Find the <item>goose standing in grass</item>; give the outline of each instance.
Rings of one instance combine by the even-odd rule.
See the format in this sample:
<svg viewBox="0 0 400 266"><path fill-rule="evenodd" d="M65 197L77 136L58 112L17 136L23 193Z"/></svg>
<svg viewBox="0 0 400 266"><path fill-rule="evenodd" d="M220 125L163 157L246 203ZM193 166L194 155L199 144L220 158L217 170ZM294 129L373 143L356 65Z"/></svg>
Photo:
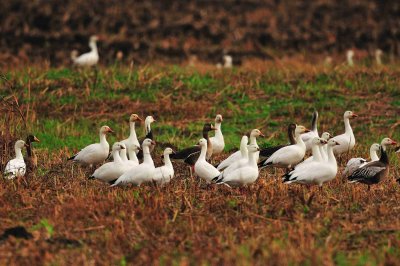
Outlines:
<svg viewBox="0 0 400 266"><path fill-rule="evenodd" d="M370 185L376 184L385 178L386 178L389 172L389 159L387 155L387 147L390 145L394 145L397 143L389 138L384 138L381 143L380 150L381 156L379 160L368 163L362 167L357 169L349 176L348 175L348 180L352 183L356 182L361 183L368 185L368 190L370 189Z"/></svg>
<svg viewBox="0 0 400 266"><path fill-rule="evenodd" d="M147 116L144 123L145 125L144 131L145 135L144 139L149 139L154 140L154 136L153 132L151 128L151 124L157 121L152 117L154 116ZM139 150L137 156L139 159L143 159L143 150ZM152 152L154 148L154 146L150 146L150 152ZM142 140L141 142L143 142Z"/></svg>
<svg viewBox="0 0 400 266"><path fill-rule="evenodd" d="M241 154L240 150L232 154L227 158L220 163L217 167L218 170L221 171L228 167L229 165L238 160L240 160L242 155ZM250 134L250 144L257 145L257 137L261 137L259 136L265 137L263 133L258 129L253 129ZM256 152L256 160L258 161L259 156L260 152Z"/></svg>
<svg viewBox="0 0 400 266"><path fill-rule="evenodd" d="M196 162L200 155L201 150L201 146L200 145L196 145L179 151L175 153L170 155L170 159L178 161L182 161L191 166L191 171L193 171L192 167L193 168ZM209 132L217 129L211 124L209 123L205 123L203 127L202 133L203 137L207 142L206 160L210 160L211 157L213 153L212 146L213 148L212 143L209 137Z"/></svg>
<svg viewBox="0 0 400 266"><path fill-rule="evenodd" d="M123 161L120 156L120 151L122 150L126 150L126 145L120 142L116 142L112 147L112 152L113 162L109 162L104 164L94 171L94 173L88 178L91 179L95 179L108 183L112 183L127 170L126 164Z"/></svg>
<svg viewBox="0 0 400 266"><path fill-rule="evenodd" d="M332 138L339 143L341 144L339 145L334 147L334 151L335 155L340 155L344 153L348 152L354 148L356 142L354 136L353 131L350 125L350 118L352 118L359 117L351 111L346 111L343 116L344 117L345 133L341 134Z"/></svg>
<svg viewBox="0 0 400 266"><path fill-rule="evenodd" d="M128 151L130 150L131 146L136 145L134 146L140 147L140 144L138 139L137 136L135 128L135 123L138 122L142 121L142 119L136 114L132 114L130 117L129 123L130 127L130 134L128 138L120 142L124 143ZM137 152L139 151L137 148ZM129 152L128 155L129 157Z"/></svg>
<svg viewBox="0 0 400 266"><path fill-rule="evenodd" d="M98 143L92 144L84 148L79 152L68 159L85 165L89 165L91 168L95 164L99 164L105 161L109 154L109 144L106 139L107 133L112 133L114 132L110 127L106 126L102 126L100 129L100 142Z"/></svg>
<svg viewBox="0 0 400 266"><path fill-rule="evenodd" d="M278 150L282 148L287 146L296 144L296 141L294 136L294 132L296 128L296 124L290 123L292 124L289 124L287 131L289 142L291 144L277 145L278 146L267 147L260 150L260 157L264 159L264 161L267 159L274 153Z"/></svg>
<svg viewBox="0 0 400 266"><path fill-rule="evenodd" d="M323 158L321 153L320 148L324 146L328 141L322 138L316 137L312 140L312 156L308 158L302 162L298 164L295 168L296 169L300 169L307 166L309 163L316 162L325 162L324 158Z"/></svg>
<svg viewBox="0 0 400 266"><path fill-rule="evenodd" d="M235 170L248 164L248 159L249 161L248 154L248 137L245 135L244 135L241 140L240 145L240 149L239 149L241 156L241 158L237 160L232 163L226 168L223 171L224 174L227 174Z"/></svg>
<svg viewBox="0 0 400 266"><path fill-rule="evenodd" d="M208 183L209 183L216 177L220 175L220 172L212 165L206 161L207 147L207 140L203 138L199 140L199 146L201 147L201 151L199 157L194 166L194 170L196 175L203 179Z"/></svg>
<svg viewBox="0 0 400 266"><path fill-rule="evenodd" d="M332 148L340 144L333 139L328 140L328 161L314 161L308 164L304 167L297 169L297 166L292 172L288 173L283 176L283 183L315 184L322 187L323 183L333 180L336 176L338 168L335 156Z"/></svg>
<svg viewBox="0 0 400 266"><path fill-rule="evenodd" d="M375 56L376 64L380 66L381 64L382 66L382 60L381 58L383 54L383 51L380 49L376 49L375 52Z"/></svg>
<svg viewBox="0 0 400 266"><path fill-rule="evenodd" d="M26 166L22 153L22 149L24 146L27 147L27 144L22 140L17 140L14 146L15 152L15 158L9 161L6 165L4 172L4 177L7 179L13 179L16 177L21 177L25 175L26 170Z"/></svg>
<svg viewBox="0 0 400 266"><path fill-rule="evenodd" d="M150 147L155 145L154 141L150 139L145 139L142 144L143 156L144 159L142 163L137 166L130 169L123 174L116 180L112 186L125 185L132 184L139 187L142 183L152 182L155 172L155 168L153 160L150 153Z"/></svg>
<svg viewBox="0 0 400 266"><path fill-rule="evenodd" d="M223 120L222 115L218 114L215 119L215 136L210 138L210 139L212 146L212 154L214 155L219 154L222 152L223 152L225 145L224 138L221 129L221 124Z"/></svg>
<svg viewBox="0 0 400 266"><path fill-rule="evenodd" d="M72 51L71 56L71 58L75 66L76 65L82 67L89 67L93 66L97 64L99 60L99 56L96 42L98 41L98 37L94 35L92 37L91 35L89 42L89 47L91 48L91 52L85 53L79 56L78 55L76 50Z"/></svg>
<svg viewBox="0 0 400 266"><path fill-rule="evenodd" d="M252 146L251 144L247 147L248 151L248 157L247 164L227 173L225 171L218 176L211 180L216 183L222 183L227 185L231 187L236 187L248 185L254 183L257 179L259 175L259 172L256 159L256 154L259 150L258 146L253 144Z"/></svg>
<svg viewBox="0 0 400 266"><path fill-rule="evenodd" d="M26 166L27 172L33 172L37 167L38 161L37 156L33 148L33 142L40 142L40 141L36 136L32 135L28 135L27 140L26 138L27 150L27 155L24 159Z"/></svg>
<svg viewBox="0 0 400 266"><path fill-rule="evenodd" d="M347 64L352 67L353 66L354 66L353 58L354 56L354 51L352 50L348 50L346 53Z"/></svg>
<svg viewBox="0 0 400 266"><path fill-rule="evenodd" d="M306 151L312 150L311 149L312 145L312 141L315 137L319 137L317 125L318 119L318 112L316 111L314 111L312 117L312 124L311 131L307 133L302 134L301 137L306 146Z"/></svg>
<svg viewBox="0 0 400 266"><path fill-rule="evenodd" d="M310 131L303 126L298 125L295 130L295 134L296 144L284 147L278 150L274 153L265 161L259 164L260 168L264 168L270 166L278 167L283 168L290 169L299 163L304 158L306 150L306 146L301 137L301 134L309 132Z"/></svg>
<svg viewBox="0 0 400 266"><path fill-rule="evenodd" d="M353 158L349 160L344 171L342 175L345 177L349 176L350 175L356 170L361 167L367 164L368 163L367 160L359 157L360 158ZM370 162L377 161L379 160L377 153L380 149L380 145L377 143L375 143L371 145L370 150L370 158L371 158Z"/></svg>
<svg viewBox="0 0 400 266"><path fill-rule="evenodd" d="M155 172L153 177L153 181L154 181L159 185L164 185L170 182L171 180L174 176L174 169L172 163L170 159L170 154L174 154L174 152L171 148L167 147L164 151L163 155L164 165L160 167L155 168Z"/></svg>

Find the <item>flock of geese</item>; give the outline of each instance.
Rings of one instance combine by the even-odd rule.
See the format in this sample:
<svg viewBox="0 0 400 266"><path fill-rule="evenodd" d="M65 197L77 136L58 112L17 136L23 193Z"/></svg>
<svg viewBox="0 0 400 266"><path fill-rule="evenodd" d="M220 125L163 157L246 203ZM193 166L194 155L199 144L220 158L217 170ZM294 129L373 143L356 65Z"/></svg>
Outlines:
<svg viewBox="0 0 400 266"><path fill-rule="evenodd" d="M152 157L152 152L156 144L155 139L151 126L155 119L151 116L147 116L144 122L145 130L144 140L139 141L136 132L136 124L143 120L136 114L132 114L129 119L130 133L128 138L113 144L111 151L106 136L113 131L109 126L101 126L99 133L99 143L89 145L68 159L68 160L92 167L101 164L89 177L109 184L113 186L122 186L130 184L137 186L147 183L156 183L160 185L167 185L174 177L174 167L171 161L180 161L190 166L190 175L195 175L209 183L222 184L232 187L246 186L256 182L263 168L274 167L287 169L282 178L283 183L292 184L317 185L321 187L324 183L332 180L337 176L338 170L337 157L349 152L354 148L356 141L349 120L358 116L351 111L346 111L343 116L344 124L344 134L333 136L326 131L320 137L317 126L318 112L314 111L312 119L311 131L300 125L292 124L288 125L288 135L289 143L276 146L260 148L257 143L257 138L264 137L263 133L258 129L251 130L250 134L242 136L239 149L224 160L215 165L211 164L212 157L223 152L225 145L224 138L221 127L223 120L222 115L218 114L215 119L215 124L205 123L202 132L202 137L197 144L176 152L170 147L165 148L163 155L164 164L159 167L155 167ZM375 143L370 146L370 161L362 158L353 158L349 160L343 174L352 183L356 182L368 185L377 184L388 175L389 168L388 147L397 143L393 140L387 137L381 140L380 144ZM37 167L37 158L32 149L32 143L39 141L35 136L29 135L26 142L18 139L15 144L15 158L9 161L5 167L4 176L9 179L24 176L27 168ZM27 158L23 159L22 148L27 147ZM305 159L307 151L311 151L311 156ZM208 136L211 131L215 132L213 137ZM395 150L400 153L400 146ZM104 162L112 157L112 161Z"/></svg>

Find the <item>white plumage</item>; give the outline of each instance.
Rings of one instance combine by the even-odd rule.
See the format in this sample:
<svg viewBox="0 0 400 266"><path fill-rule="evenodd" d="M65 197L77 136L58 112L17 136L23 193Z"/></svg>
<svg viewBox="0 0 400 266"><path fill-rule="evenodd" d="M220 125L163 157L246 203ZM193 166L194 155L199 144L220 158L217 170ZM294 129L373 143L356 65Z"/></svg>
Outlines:
<svg viewBox="0 0 400 266"><path fill-rule="evenodd" d="M225 145L224 138L221 129L221 124L223 120L222 115L218 114L215 119L215 128L216 128L215 132L215 136L210 138L210 140L212 144L212 149L213 149L212 153L213 155L221 153L224 149Z"/></svg>
<svg viewBox="0 0 400 266"><path fill-rule="evenodd" d="M199 140L199 144L201 148L200 156L199 157L195 164L194 168L195 174L209 183L213 180L212 179L220 175L220 172L212 165L206 161L207 145L207 140L203 138Z"/></svg>
<svg viewBox="0 0 400 266"><path fill-rule="evenodd" d="M89 42L89 47L91 48L91 52L85 53L79 56L77 56L77 51L73 51L71 54L71 58L74 64L78 66L84 67L88 67L93 66L97 64L99 60L99 56L96 43L99 37L95 36L91 36Z"/></svg>
<svg viewBox="0 0 400 266"><path fill-rule="evenodd" d="M312 141L312 155L313 155L297 165L296 168L297 169L301 169L302 167L306 167L309 163L316 162L323 162L325 161L322 156L320 151L320 147L321 147L328 143L327 142L326 140L318 137L315 137Z"/></svg>
<svg viewBox="0 0 400 266"><path fill-rule="evenodd" d="M132 114L130 117L129 123L130 125L130 134L128 138L121 141L121 142L125 144L128 151L128 154L130 157L129 152L130 151L132 146L140 147L140 144L138 139L137 136L135 128L135 123L138 121L142 121L142 119L136 114ZM136 155L138 151L139 150L137 150Z"/></svg>
<svg viewBox="0 0 400 266"><path fill-rule="evenodd" d="M169 155L174 153L172 149L170 148L166 148L163 153L164 165L160 167L155 168L154 176L153 179L157 184L162 185L169 183L174 176L174 169L171 161Z"/></svg>
<svg viewBox="0 0 400 266"><path fill-rule="evenodd" d="M224 175L225 175L235 170L248 164L248 149L247 145L248 141L248 137L245 135L244 135L241 140L240 145L240 155L241 155L240 159L235 161L228 166L228 167L223 170Z"/></svg>
<svg viewBox="0 0 400 266"><path fill-rule="evenodd" d="M26 171L26 166L22 153L22 147L27 146L26 143L22 140L17 140L14 146L15 152L15 158L9 161L6 165L4 172L4 177L7 179L13 179L16 177L21 177L25 175Z"/></svg>
<svg viewBox="0 0 400 266"><path fill-rule="evenodd" d="M349 118L353 118L358 116L351 111L346 111L344 114L345 133L334 137L332 138L341 145L335 146L333 150L335 155L339 155L343 153L348 152L352 149L354 148L356 142L355 139L352 128L351 129Z"/></svg>
<svg viewBox="0 0 400 266"><path fill-rule="evenodd" d="M318 119L318 112L316 111L314 111L312 118L312 124L311 131L303 134L302 133L301 137L306 146L306 151L307 151L311 150L312 146L312 141L315 137L319 137L317 125Z"/></svg>
<svg viewBox="0 0 400 266"><path fill-rule="evenodd" d="M362 167L368 163L366 159L359 157L357 158L353 158L349 160L343 173L343 176L347 177L347 176L351 175L354 171L361 167ZM370 150L370 158L371 158L370 162L379 160L377 153L380 149L380 145L377 143L375 143L371 145Z"/></svg>

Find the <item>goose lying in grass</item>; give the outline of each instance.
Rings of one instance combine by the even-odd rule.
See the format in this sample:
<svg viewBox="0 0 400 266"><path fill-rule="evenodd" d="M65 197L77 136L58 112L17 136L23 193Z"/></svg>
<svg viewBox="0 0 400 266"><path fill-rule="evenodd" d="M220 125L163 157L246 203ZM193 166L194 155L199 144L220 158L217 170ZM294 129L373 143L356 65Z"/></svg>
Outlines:
<svg viewBox="0 0 400 266"><path fill-rule="evenodd" d="M232 154L227 158L220 163L217 167L218 170L221 171L228 167L231 164L236 161L241 159L241 155L242 156L240 151L236 151L236 152ZM250 144L257 145L257 141L256 138L260 136L265 137L259 129L253 129L250 134L249 140L250 138ZM259 152L256 152L256 161L258 161L259 156Z"/></svg>
<svg viewBox="0 0 400 266"><path fill-rule="evenodd" d="M318 185L322 188L323 183L333 180L336 176L338 167L333 151L333 146L341 145L333 139L328 140L328 161L315 161L311 162L305 166L298 169L297 167L289 173L283 176L283 182L286 183L313 184Z"/></svg>
<svg viewBox="0 0 400 266"><path fill-rule="evenodd" d="M248 159L249 161L248 154L248 137L245 135L244 135L241 140L240 145L240 150L241 157L240 159L235 161L232 163L226 168L223 171L224 174L227 174L235 170L248 164Z"/></svg>
<svg viewBox="0 0 400 266"><path fill-rule="evenodd" d="M312 145L312 141L315 137L319 137L317 126L318 118L318 112L316 111L314 111L312 117L312 124L311 131L303 134L302 133L301 137L306 146L306 151L312 150L311 149Z"/></svg>
<svg viewBox="0 0 400 266"><path fill-rule="evenodd" d="M320 149L322 147L326 144L327 144L328 141L322 138L316 137L311 141L312 145L312 155L314 155L308 158L308 159L298 164L295 168L296 169L300 169L307 166L309 163L316 162L324 162L327 160L324 160L321 154Z"/></svg>
<svg viewBox="0 0 400 266"><path fill-rule="evenodd" d="M359 157L360 158L353 158L349 160L344 171L342 175L345 177L347 177L353 173L354 171L368 163L367 160ZM371 145L370 150L370 158L371 158L370 162L379 160L377 153L380 149L380 145L377 143L375 143Z"/></svg>
<svg viewBox="0 0 400 266"><path fill-rule="evenodd" d="M160 167L155 168L153 179L158 185L164 185L170 182L171 180L174 176L174 169L172 163L170 159L170 154L174 154L174 151L170 148L166 148L164 151L163 155L164 165Z"/></svg>
<svg viewBox="0 0 400 266"><path fill-rule="evenodd" d="M355 145L355 139L352 128L351 129L350 122L350 118L352 118L359 117L351 111L346 111L343 116L344 118L345 129L345 133L334 137L332 138L339 143L341 144L335 147L334 146L334 151L335 155L340 155L353 149Z"/></svg>
<svg viewBox="0 0 400 266"><path fill-rule="evenodd" d="M212 154L214 155L219 154L224 150L225 144L223 135L221 129L221 125L223 120L222 115L218 114L215 119L215 136L210 138L210 141L212 145Z"/></svg>
<svg viewBox="0 0 400 266"><path fill-rule="evenodd" d="M203 179L208 183L209 183L216 177L220 175L220 172L212 165L206 161L207 145L207 140L203 138L199 140L199 146L201 147L201 151L199 157L194 166L194 170L197 176L198 176Z"/></svg>
<svg viewBox="0 0 400 266"><path fill-rule="evenodd" d="M289 124L287 131L289 142L291 144L279 145L271 147L267 147L260 150L260 157L264 159L264 161L267 159L274 153L278 150L282 148L287 146L296 144L296 139L295 141L294 133L296 128L296 124L292 124Z"/></svg>
<svg viewBox="0 0 400 266"><path fill-rule="evenodd" d="M130 134L128 138L124 140L121 141L121 143L124 143L128 151L130 150L131 146L136 145L134 146L140 147L140 144L138 139L137 136L135 128L135 123L138 122L142 121L142 119L136 114L132 114L130 117L129 121L130 127ZM137 153L139 150L140 149L137 149ZM128 154L129 156L129 153Z"/></svg>
<svg viewBox="0 0 400 266"><path fill-rule="evenodd" d="M247 147L248 151L248 159L246 164L232 171L225 173L225 171L218 176L211 180L216 183L222 183L227 185L231 187L236 187L248 185L253 183L258 179L259 173L256 158L256 154L259 150L258 145L251 144Z"/></svg>
<svg viewBox="0 0 400 266"><path fill-rule="evenodd" d="M259 163L260 168L264 168L270 166L285 168L289 169L293 167L303 160L305 155L306 149L305 145L301 137L301 133L302 134L310 131L303 126L298 125L295 130L295 134L296 144L287 146L280 149L271 155L268 159L263 162Z"/></svg>
<svg viewBox="0 0 400 266"><path fill-rule="evenodd" d="M196 162L199 157L201 151L201 147L200 145L196 145L179 151L175 153L170 155L170 158L173 160L182 161L191 166L192 167L194 166ZM209 137L209 132L216 129L214 126L209 123L205 123L203 127L202 133L203 137L207 142L206 160L209 160L211 157L213 152L212 149L213 146Z"/></svg>
<svg viewBox="0 0 400 266"><path fill-rule="evenodd" d="M390 145L394 145L397 143L389 138L384 138L381 143L380 150L381 156L379 160L368 163L362 167L357 169L349 176L348 175L348 180L352 183L356 182L366 184L368 185L368 190L370 189L370 185L379 183L382 180L387 177L389 170L389 159L387 155L387 147Z"/></svg>
<svg viewBox="0 0 400 266"><path fill-rule="evenodd" d="M6 165L4 172L4 177L7 179L13 179L16 177L21 177L25 175L26 170L26 166L22 153L22 149L24 146L27 147L27 144L22 140L17 140L14 146L15 152L15 158L9 161Z"/></svg>
<svg viewBox="0 0 400 266"><path fill-rule="evenodd" d="M109 153L109 145L106 139L107 133L113 133L112 129L107 126L102 126L100 129L100 143L92 144L84 148L79 152L73 156L68 159L85 165L90 165L91 167L95 164L99 164L103 162L108 157Z"/></svg>
<svg viewBox="0 0 400 266"><path fill-rule="evenodd" d="M127 170L126 164L122 160L120 156L120 151L125 150L126 152L126 145L121 142L116 142L112 147L112 152L113 162L109 162L104 164L94 171L94 173L88 178L91 179L95 179L108 183L112 183Z"/></svg>
<svg viewBox="0 0 400 266"><path fill-rule="evenodd" d="M37 160L37 156L33 148L33 142L40 142L40 141L36 136L32 135L28 135L27 140L26 138L27 150L27 155L24 159L26 166L27 172L33 172L37 167L38 162Z"/></svg>
<svg viewBox="0 0 400 266"><path fill-rule="evenodd" d="M139 187L142 183L152 182L155 172L155 168L153 160L150 153L150 146L155 145L154 141L150 139L145 139L142 144L143 156L144 159L142 163L137 166L130 169L123 174L116 180L112 186L125 185L132 184Z"/></svg>
<svg viewBox="0 0 400 266"><path fill-rule="evenodd" d="M99 38L95 35L90 37L89 44L90 49L91 47L91 51L87 53L85 53L79 56L77 55L77 51L72 51L71 56L71 58L75 66L76 65L82 67L89 67L93 66L97 64L99 60L99 56L96 42L97 42Z"/></svg>

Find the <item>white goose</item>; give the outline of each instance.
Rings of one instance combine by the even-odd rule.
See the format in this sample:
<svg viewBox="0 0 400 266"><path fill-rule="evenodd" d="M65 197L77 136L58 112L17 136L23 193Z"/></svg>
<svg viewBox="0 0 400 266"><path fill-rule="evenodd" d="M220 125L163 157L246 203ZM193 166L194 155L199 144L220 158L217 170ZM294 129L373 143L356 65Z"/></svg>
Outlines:
<svg viewBox="0 0 400 266"><path fill-rule="evenodd" d="M343 116L344 118L345 129L345 133L334 137L332 138L339 143L341 144L339 145L334 147L333 151L334 151L335 155L340 155L353 149L355 145L355 139L352 128L351 128L349 119L352 118L359 117L351 111L346 111Z"/></svg>
<svg viewBox="0 0 400 266"><path fill-rule="evenodd" d="M362 167L368 163L367 160L359 157L360 158L353 158L349 160L344 171L342 175L345 177L349 176L357 169ZM375 143L371 145L370 150L370 158L371 158L370 162L377 161L379 161L379 157L378 157L377 153L380 149L380 145L377 143Z"/></svg>
<svg viewBox="0 0 400 266"><path fill-rule="evenodd" d="M312 150L311 149L312 145L312 141L315 137L319 137L317 125L318 119L318 112L316 111L314 111L312 117L312 124L311 131L303 134L302 133L301 137L306 146L306 151Z"/></svg>
<svg viewBox="0 0 400 266"><path fill-rule="evenodd" d="M352 67L353 66L354 66L353 58L354 54L354 51L352 50L348 50L346 53L347 64Z"/></svg>
<svg viewBox="0 0 400 266"><path fill-rule="evenodd" d="M258 146L253 144L248 146L248 160L247 164L232 171L228 173L223 172L221 175L212 180L216 183L222 183L227 185L231 187L235 187L248 185L254 183L257 179L259 175L259 172L256 159L256 153L260 150Z"/></svg>
<svg viewBox="0 0 400 266"><path fill-rule="evenodd" d="M219 171L223 170L229 166L231 164L236 161L241 159L241 153L240 151L236 151L236 152L232 154L227 158L220 163L217 167L217 168ZM253 129L250 134L250 144L254 144L257 145L257 141L256 138L260 136L265 137L259 129ZM258 162L259 153L260 152L256 152L256 159Z"/></svg>
<svg viewBox="0 0 400 266"><path fill-rule="evenodd" d="M288 184L292 183L307 184L316 184L322 187L323 183L333 180L336 176L338 167L333 151L333 147L340 144L333 139L328 140L328 162L310 162L307 166L300 169L295 169L289 173L283 176L283 182Z"/></svg>
<svg viewBox="0 0 400 266"><path fill-rule="evenodd" d="M215 136L210 138L210 140L212 144L212 155L219 154L224 150L225 144L223 135L221 129L221 124L223 120L222 115L218 114L215 119Z"/></svg>
<svg viewBox="0 0 400 266"><path fill-rule="evenodd" d="M91 36L89 42L89 47L91 48L91 52L85 53L79 56L77 56L77 52L76 50L72 51L71 56L71 58L74 64L78 66L85 67L89 67L93 66L97 64L99 60L99 56L97 47L96 42L100 39L96 36Z"/></svg>
<svg viewBox="0 0 400 266"><path fill-rule="evenodd" d="M102 126L100 129L100 143L92 144L84 148L79 152L68 159L68 160L72 160L79 163L92 166L93 164L97 164L101 163L106 160L109 154L109 144L106 139L106 134L114 132L112 129L107 126Z"/></svg>
<svg viewBox="0 0 400 266"><path fill-rule="evenodd" d="M139 122L143 120L136 114L132 114L130 117L129 123L130 125L130 134L128 138L122 141L121 142L125 144L128 151L130 150L131 146L136 145L134 146L140 147L139 141L135 130L135 123L139 121ZM129 156L129 153L128 154Z"/></svg>
<svg viewBox="0 0 400 266"><path fill-rule="evenodd" d="M383 54L383 51L380 49L376 49L375 52L375 56L376 64L378 65L382 65L382 60L381 58Z"/></svg>
<svg viewBox="0 0 400 266"><path fill-rule="evenodd" d="M131 145L129 149L123 149L120 151L120 155L121 159L125 164L128 168L134 167L140 164L136 154L140 149L140 147L135 145ZM127 155L127 151L129 155L129 160L127 156ZM125 144L121 143L126 147Z"/></svg>
<svg viewBox="0 0 400 266"><path fill-rule="evenodd" d="M168 147L164 151L163 155L164 165L160 167L155 168L155 172L153 177L153 181L160 185L164 185L170 182L171 180L174 176L174 169L171 161L169 155L175 153L172 149Z"/></svg>
<svg viewBox="0 0 400 266"><path fill-rule="evenodd" d="M150 152L150 146L156 143L150 139L145 139L142 145L143 155L144 159L142 164L132 168L126 172L117 179L112 186L132 184L139 187L143 183L152 181L154 176L155 168Z"/></svg>
<svg viewBox="0 0 400 266"><path fill-rule="evenodd" d="M319 155L321 156L322 160L326 161L328 160L327 155L327 145L318 145L319 151ZM326 144L328 140L332 137L328 132L324 132L321 136L321 140L322 139L326 141L325 144ZM304 160L304 163L306 163L310 162L314 160L313 156L311 156ZM314 154L314 152L311 153Z"/></svg>
<svg viewBox="0 0 400 266"><path fill-rule="evenodd" d="M262 168L270 166L285 168L289 169L293 167L303 160L306 151L306 147L301 137L301 133L305 133L310 131L303 126L298 125L295 130L295 134L296 144L287 146L282 148L278 150L269 157L260 167Z"/></svg>
<svg viewBox="0 0 400 266"><path fill-rule="evenodd" d="M15 152L15 158L9 161L6 165L4 172L4 177L7 179L13 179L16 177L21 177L25 175L26 171L26 166L22 153L22 149L24 146L27 147L27 145L23 140L20 140L16 141L14 146Z"/></svg>
<svg viewBox="0 0 400 266"><path fill-rule="evenodd" d="M121 159L120 154L119 154L121 150L126 150L125 144L118 142L116 142L112 147L112 152L113 162L109 162L104 164L94 171L94 173L88 178L91 179L95 179L99 180L103 182L111 183L115 181L118 177L122 175L127 169L125 162Z"/></svg>
<svg viewBox="0 0 400 266"><path fill-rule="evenodd" d="M209 183L213 180L212 179L220 175L220 172L212 165L206 161L207 145L207 140L203 138L198 142L201 148L201 150L200 155L194 166L194 170L197 175L208 183Z"/></svg>
<svg viewBox="0 0 400 266"><path fill-rule="evenodd" d="M235 161L226 168L223 171L224 175L225 175L235 170L248 164L248 159L249 161L248 154L248 137L245 135L244 135L241 140L240 145L240 150L241 157L239 160Z"/></svg>
<svg viewBox="0 0 400 266"><path fill-rule="evenodd" d="M302 162L298 164L295 168L296 169L301 169L302 167L306 167L307 165L308 164L312 162L325 162L325 161L321 154L320 148L324 146L327 142L326 140L318 137L315 137L312 141L312 156L308 158Z"/></svg>

